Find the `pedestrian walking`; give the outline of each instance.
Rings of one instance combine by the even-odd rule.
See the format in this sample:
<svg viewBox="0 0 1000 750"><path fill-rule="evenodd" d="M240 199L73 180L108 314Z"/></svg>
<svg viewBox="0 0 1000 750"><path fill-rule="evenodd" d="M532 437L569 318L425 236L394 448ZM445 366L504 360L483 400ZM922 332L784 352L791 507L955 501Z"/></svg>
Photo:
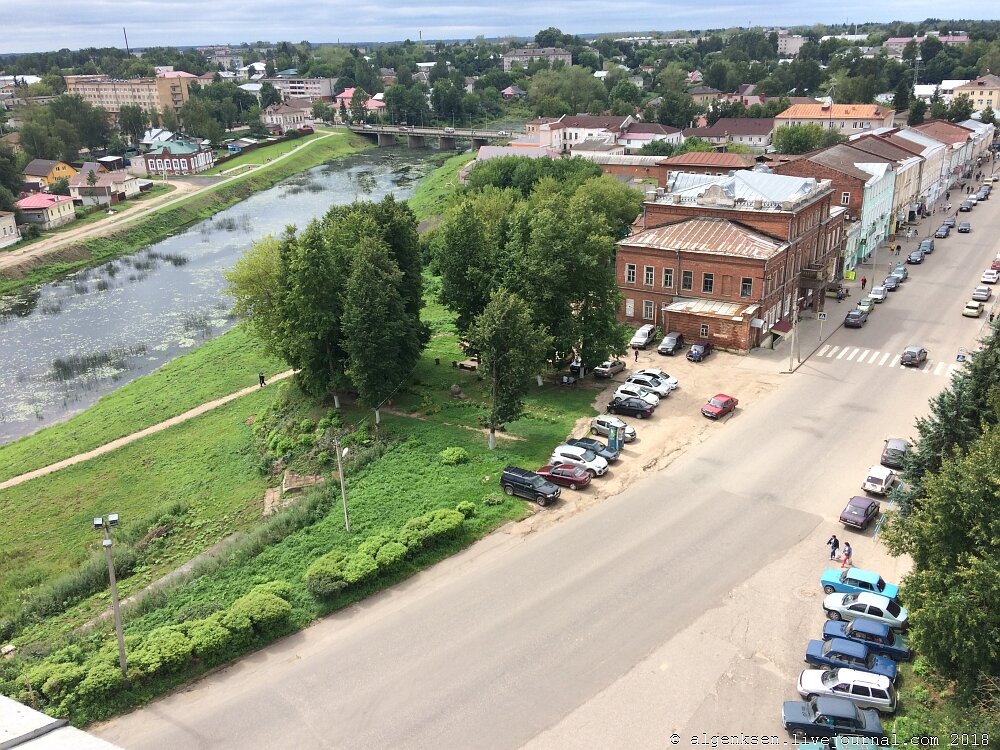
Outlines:
<svg viewBox="0 0 1000 750"><path fill-rule="evenodd" d="M634 351L634 362L638 362L639 355L639 351L637 347Z"/></svg>
<svg viewBox="0 0 1000 750"><path fill-rule="evenodd" d="M260 387L264 387L266 384L265 375L262 371L258 373L259 385Z"/></svg>
<svg viewBox="0 0 1000 750"><path fill-rule="evenodd" d="M994 321L994 313L991 312L989 315L989 323L992 325Z"/></svg>
<svg viewBox="0 0 1000 750"><path fill-rule="evenodd" d="M851 546L849 542L845 542L844 547L841 567L844 568L850 567L852 564L852 558L853 552Z"/></svg>
<svg viewBox="0 0 1000 750"><path fill-rule="evenodd" d="M897 244L895 250L896 256L899 256L901 252L901 244Z"/></svg>
<svg viewBox="0 0 1000 750"><path fill-rule="evenodd" d="M837 556L838 550L839 552L840 542L836 535L832 535L830 539L828 540L827 545L830 546L830 560L834 560Z"/></svg>
<svg viewBox="0 0 1000 750"><path fill-rule="evenodd" d="M946 194L946 200L950 200L950 191L947 191ZM950 206L949 207L950 209Z"/></svg>
<svg viewBox="0 0 1000 750"><path fill-rule="evenodd" d="M893 270L893 265L891 262L888 266L888 273L891 274Z"/></svg>
<svg viewBox="0 0 1000 750"><path fill-rule="evenodd" d="M867 283L867 278L863 275L861 282L861 287L862 291L864 291L866 287Z"/></svg>

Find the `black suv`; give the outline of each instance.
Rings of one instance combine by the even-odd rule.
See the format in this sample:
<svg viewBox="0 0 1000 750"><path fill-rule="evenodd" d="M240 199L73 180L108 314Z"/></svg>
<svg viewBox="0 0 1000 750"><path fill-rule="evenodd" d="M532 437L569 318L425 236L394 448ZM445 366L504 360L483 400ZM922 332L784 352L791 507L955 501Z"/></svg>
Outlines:
<svg viewBox="0 0 1000 750"><path fill-rule="evenodd" d="M508 466L502 471L500 482L503 491L509 496L517 495L536 502L540 506L544 507L557 499L560 495L561 489L554 484L544 479L535 472L514 466Z"/></svg>
<svg viewBox="0 0 1000 750"><path fill-rule="evenodd" d="M712 353L714 347L712 343L704 339L699 339L693 343L686 356L689 361L697 362L701 362Z"/></svg>

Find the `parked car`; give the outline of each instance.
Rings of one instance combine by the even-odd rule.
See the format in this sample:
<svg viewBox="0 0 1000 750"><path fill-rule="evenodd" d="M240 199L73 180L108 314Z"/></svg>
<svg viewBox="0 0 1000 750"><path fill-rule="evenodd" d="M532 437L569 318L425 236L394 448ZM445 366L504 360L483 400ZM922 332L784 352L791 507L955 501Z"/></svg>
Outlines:
<svg viewBox="0 0 1000 750"><path fill-rule="evenodd" d="M864 491L879 495L886 495L895 485L898 479L894 470L880 465L873 465L868 470L862 483L861 487Z"/></svg>
<svg viewBox="0 0 1000 750"><path fill-rule="evenodd" d="M818 640L810 640L807 645L805 661L813 666L824 668L845 668L861 670L884 676L895 683L898 672L898 664L887 657L876 654L860 642L843 639L832 639L828 641Z"/></svg>
<svg viewBox="0 0 1000 750"><path fill-rule="evenodd" d="M964 200L959 206L959 212L971 212L974 205L970 200Z"/></svg>
<svg viewBox="0 0 1000 750"><path fill-rule="evenodd" d="M608 461L593 452L583 447L561 444L554 449L550 458L550 464L555 465L569 464L583 469L595 477L603 476L608 471Z"/></svg>
<svg viewBox="0 0 1000 750"><path fill-rule="evenodd" d="M626 366L623 361L615 359L616 360L606 360L593 369L594 376L600 378L611 378L616 374L624 371Z"/></svg>
<svg viewBox="0 0 1000 750"><path fill-rule="evenodd" d="M845 527L854 528L864 531L873 519L881 515L880 503L867 497L859 496L853 496L849 501L840 515L839 520Z"/></svg>
<svg viewBox="0 0 1000 750"><path fill-rule="evenodd" d="M984 303L976 300L971 300L963 307L962 315L966 317L972 317L977 318L982 315L984 308Z"/></svg>
<svg viewBox="0 0 1000 750"><path fill-rule="evenodd" d="M1000 255L991 262L990 270L1000 271Z"/></svg>
<svg viewBox="0 0 1000 750"><path fill-rule="evenodd" d="M875 301L870 297L865 297L857 304L857 309L869 314L875 310Z"/></svg>
<svg viewBox="0 0 1000 750"><path fill-rule="evenodd" d="M653 407L643 400L639 398L631 398L627 397L621 398L616 397L611 400L607 408L607 412L615 414L622 414L635 417L639 419L644 419L653 415Z"/></svg>
<svg viewBox="0 0 1000 750"><path fill-rule="evenodd" d="M897 276L900 278L900 281L907 281L909 273L907 267L903 262L900 262L895 265L890 275Z"/></svg>
<svg viewBox="0 0 1000 750"><path fill-rule="evenodd" d="M990 286L981 285L976 287L971 296L971 299L984 302L989 300L992 295L992 290Z"/></svg>
<svg viewBox="0 0 1000 750"><path fill-rule="evenodd" d="M503 130L498 130L496 134L500 137L507 137L510 135L509 131Z"/></svg>
<svg viewBox="0 0 1000 750"><path fill-rule="evenodd" d="M872 299L876 303L883 303L887 297L887 290L885 286L874 286L869 292L868 297Z"/></svg>
<svg viewBox="0 0 1000 750"><path fill-rule="evenodd" d="M684 338L683 334L674 331L666 334L658 346L657 350L659 354L671 356L683 349L684 345Z"/></svg>
<svg viewBox="0 0 1000 750"><path fill-rule="evenodd" d="M896 709L896 694L891 680L884 676L848 668L836 668L834 669L810 669L801 671L797 683L797 688L800 695L807 699L823 696L836 696L848 699L860 709L872 709L882 713L893 713Z"/></svg>
<svg viewBox="0 0 1000 750"><path fill-rule="evenodd" d="M954 228L956 225L956 221L955 217L948 217L943 220L943 225L949 226L950 228Z"/></svg>
<svg viewBox="0 0 1000 750"><path fill-rule="evenodd" d="M885 737L878 712L870 709L860 709L847 698L827 696L810 699L806 701L784 701L782 708L782 725L796 740L803 738L831 738L841 735L863 736L881 739ZM846 745L850 748L856 747L852 741Z"/></svg>
<svg viewBox="0 0 1000 750"><path fill-rule="evenodd" d="M860 328L864 326L868 318L868 313L860 309L855 309L849 311L845 317L844 322L844 327L849 328Z"/></svg>
<svg viewBox="0 0 1000 750"><path fill-rule="evenodd" d="M569 366L570 373L575 376L581 376L581 373L584 369L582 360L578 356L572 360Z"/></svg>
<svg viewBox="0 0 1000 750"><path fill-rule="evenodd" d="M614 398L636 398L644 401L654 408L659 404L660 398L657 394L641 386L628 383L624 383L618 387L614 393Z"/></svg>
<svg viewBox="0 0 1000 750"><path fill-rule="evenodd" d="M921 264L924 259L924 254L921 250L917 249L909 253L907 257L907 263L914 264Z"/></svg>
<svg viewBox="0 0 1000 750"><path fill-rule="evenodd" d="M517 495L534 501L540 506L544 507L553 502L559 497L560 491L559 487L540 476L536 473L519 467L508 466L501 472L500 484L504 492L509 496Z"/></svg>
<svg viewBox="0 0 1000 750"><path fill-rule="evenodd" d="M829 620L852 620L863 617L881 622L896 630L905 630L908 626L908 611L894 600L877 594L867 593L836 593L825 596L822 607Z"/></svg>
<svg viewBox="0 0 1000 750"><path fill-rule="evenodd" d="M959 223L957 227L957 233L971 233L971 226L970 222L964 221Z"/></svg>
<svg viewBox="0 0 1000 750"><path fill-rule="evenodd" d="M670 386L657 378L647 375L630 374L626 379L625 383L628 384L642 387L656 394L661 400L669 396L671 390Z"/></svg>
<svg viewBox="0 0 1000 750"><path fill-rule="evenodd" d="M892 438L884 440L884 447L881 455L880 462L883 466L895 469L903 469L905 458L912 446L906 440L897 438Z"/></svg>
<svg viewBox="0 0 1000 750"><path fill-rule="evenodd" d="M701 410L703 415L712 419L718 419L727 414L733 412L738 404L738 399L724 394L717 394L708 400Z"/></svg>
<svg viewBox="0 0 1000 750"><path fill-rule="evenodd" d="M649 376L657 379L669 386L670 390L674 390L679 387L679 382L677 378L670 375L661 369L655 368L645 368L633 371L632 376Z"/></svg>
<svg viewBox="0 0 1000 750"><path fill-rule="evenodd" d="M610 436L610 431L614 428L624 433L623 442L627 443L635 440L637 436L635 429L619 418L615 416L605 415L600 415L593 418L590 425L591 434L598 435Z"/></svg>
<svg viewBox="0 0 1000 750"><path fill-rule="evenodd" d="M907 366L917 366L926 362L928 353L924 348L917 346L907 346L901 355L900 364Z"/></svg>
<svg viewBox="0 0 1000 750"><path fill-rule="evenodd" d="M451 134L455 132L455 128L450 126L444 128L444 132L447 134Z"/></svg>
<svg viewBox="0 0 1000 750"><path fill-rule="evenodd" d="M651 324L647 324L640 327L633 336L630 342L631 349L645 349L653 341L655 334L655 326Z"/></svg>
<svg viewBox="0 0 1000 750"><path fill-rule="evenodd" d="M976 194L968 195L966 200L970 203L973 208L978 205L978 198Z"/></svg>
<svg viewBox="0 0 1000 750"><path fill-rule="evenodd" d="M714 348L712 343L704 339L697 339L691 346L686 355L687 360L694 362L701 362L711 354Z"/></svg>
<svg viewBox="0 0 1000 750"><path fill-rule="evenodd" d="M890 275L885 278L881 286L890 293L898 290L902 281L897 275Z"/></svg>
<svg viewBox="0 0 1000 750"><path fill-rule="evenodd" d="M989 269L984 271L981 277L981 283L986 284L996 284L1000 276L1000 271Z"/></svg>
<svg viewBox="0 0 1000 750"><path fill-rule="evenodd" d="M845 569L826 568L821 577L821 583L824 593L829 594L837 592L846 593L873 593L894 599L898 596L898 585L885 582L880 575L874 572L852 566Z"/></svg>
<svg viewBox="0 0 1000 750"><path fill-rule="evenodd" d="M922 250L925 254L929 254L933 252L935 247L934 240L935 239L930 238L922 240L918 246L918 249Z"/></svg>
<svg viewBox="0 0 1000 750"><path fill-rule="evenodd" d="M874 739L854 736L847 737L829 737L822 741L810 742L797 743L796 750L877 750L881 746L879 742Z"/></svg>
<svg viewBox="0 0 1000 750"><path fill-rule="evenodd" d="M942 225L935 231L934 236L936 238L947 238L950 234L950 227Z"/></svg>
<svg viewBox="0 0 1000 750"><path fill-rule="evenodd" d="M846 621L829 620L824 624L823 633L823 639L843 638L862 642L872 650L890 657L897 661L907 661L911 659L913 654L903 637L885 623L864 617L859 617L852 620Z"/></svg>
<svg viewBox="0 0 1000 750"><path fill-rule="evenodd" d="M620 455L619 451L610 447L601 441L588 437L581 438L573 438L566 440L566 444L590 450L603 458L610 463L617 461Z"/></svg>
<svg viewBox="0 0 1000 750"><path fill-rule="evenodd" d="M567 464L555 465L548 464L539 468L535 472L542 478L554 484L565 486L572 490L582 489L591 483L592 479L590 473L578 467Z"/></svg>

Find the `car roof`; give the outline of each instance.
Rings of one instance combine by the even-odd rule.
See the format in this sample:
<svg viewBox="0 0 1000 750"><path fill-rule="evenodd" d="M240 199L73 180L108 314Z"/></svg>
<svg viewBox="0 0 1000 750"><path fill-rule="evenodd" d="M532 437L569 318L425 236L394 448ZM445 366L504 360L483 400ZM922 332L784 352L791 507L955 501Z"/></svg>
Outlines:
<svg viewBox="0 0 1000 750"><path fill-rule="evenodd" d="M899 449L908 449L910 445L907 440L900 438L890 438L885 440L886 448Z"/></svg>
<svg viewBox="0 0 1000 750"><path fill-rule="evenodd" d="M865 634L885 636L889 630L889 626L885 623L868 618L862 617L854 619L848 626L848 630Z"/></svg>
<svg viewBox="0 0 1000 750"><path fill-rule="evenodd" d="M904 352L914 352L916 353L921 351L923 347L915 346L907 346L904 350Z"/></svg>
<svg viewBox="0 0 1000 750"><path fill-rule="evenodd" d="M838 652L854 658L865 658L868 654L868 648L862 643L841 638L835 638L830 641L829 650Z"/></svg>
<svg viewBox="0 0 1000 750"><path fill-rule="evenodd" d="M818 696L815 702L817 712L821 714L842 718L856 718L857 714L857 710L853 702L845 698L832 696Z"/></svg>
<svg viewBox="0 0 1000 750"><path fill-rule="evenodd" d="M881 577L878 573L851 566L853 567L849 568L850 573L849 577L862 581L873 583L877 582ZM869 498L860 498L856 497L851 500L859 499L868 502Z"/></svg>
<svg viewBox="0 0 1000 750"><path fill-rule="evenodd" d="M866 508L874 501L870 498L866 496L854 496L849 499L848 504Z"/></svg>
<svg viewBox="0 0 1000 750"><path fill-rule="evenodd" d="M860 684L875 686L888 690L891 686L891 682L890 678L886 676L865 671L846 668L837 668L838 679Z"/></svg>
<svg viewBox="0 0 1000 750"><path fill-rule="evenodd" d="M861 592L856 595L856 601L860 603L873 605L885 608L892 600L888 597L870 592Z"/></svg>
<svg viewBox="0 0 1000 750"><path fill-rule="evenodd" d="M894 474L893 470L879 465L872 465L867 472L869 476L877 476L883 478L887 477L891 474Z"/></svg>

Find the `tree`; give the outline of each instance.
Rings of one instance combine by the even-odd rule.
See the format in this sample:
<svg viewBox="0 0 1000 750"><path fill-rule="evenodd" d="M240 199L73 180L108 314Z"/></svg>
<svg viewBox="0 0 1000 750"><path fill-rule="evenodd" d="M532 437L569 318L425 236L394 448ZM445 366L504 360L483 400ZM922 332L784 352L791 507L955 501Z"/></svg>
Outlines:
<svg viewBox="0 0 1000 750"><path fill-rule="evenodd" d="M688 94L669 91L663 95L661 104L658 110L657 121L664 124L683 129L690 126L698 111L697 106Z"/></svg>
<svg viewBox="0 0 1000 750"><path fill-rule="evenodd" d="M911 99L913 94L911 84L905 79L901 79L895 91L893 101L893 107L896 111L901 112L908 110L910 106Z"/></svg>
<svg viewBox="0 0 1000 750"><path fill-rule="evenodd" d="M636 153L639 155L655 155L670 156L674 155L675 146L666 140L662 139L656 139L644 144Z"/></svg>
<svg viewBox="0 0 1000 750"><path fill-rule="evenodd" d="M179 125L177 115L173 108L169 105L164 105L160 114L160 123L163 128L172 132L177 132Z"/></svg>
<svg viewBox="0 0 1000 750"><path fill-rule="evenodd" d="M910 107L907 119L907 123L912 126L924 123L927 106L923 99L915 98Z"/></svg>
<svg viewBox="0 0 1000 750"><path fill-rule="evenodd" d="M259 94L260 108L265 109L273 104L282 104L282 97L279 91L270 83L265 81L261 86Z"/></svg>
<svg viewBox="0 0 1000 750"><path fill-rule="evenodd" d="M530 309L524 301L504 286L494 290L481 314L474 319L470 332L470 339L479 356L480 370L490 388L490 407L485 423L489 430L489 447L492 451L496 446L496 429L523 416L523 400L529 386L529 378L541 368L551 343L543 331L533 325Z"/></svg>
<svg viewBox="0 0 1000 750"><path fill-rule="evenodd" d="M361 87L355 89L351 99L350 108L350 114L351 122L359 123L365 121L366 110L365 105L368 100L369 96Z"/></svg>
<svg viewBox="0 0 1000 750"><path fill-rule="evenodd" d="M320 100L313 103L312 110L313 118L319 121L324 122L332 121L333 117L333 111L329 105L325 102Z"/></svg>
<svg viewBox="0 0 1000 750"><path fill-rule="evenodd" d="M773 142L775 149L778 153L793 154L802 154L819 148L823 142L826 130L816 123L809 123L801 125L784 125L779 127L774 131Z"/></svg>
<svg viewBox="0 0 1000 750"><path fill-rule="evenodd" d="M980 121L985 124L991 124L996 125L997 123L995 112L990 105L986 105L980 112Z"/></svg>
<svg viewBox="0 0 1000 750"><path fill-rule="evenodd" d="M970 98L967 94L960 94L954 97L948 109L947 118L952 122L958 123L969 119L974 111L974 106Z"/></svg>
<svg viewBox="0 0 1000 750"><path fill-rule="evenodd" d="M282 278L281 243L272 235L268 235L251 244L250 248L223 274L227 282L226 292L234 299L233 313L243 321L251 335L263 344L265 351L272 355L285 357L284 338L284 323L281 304Z"/></svg>
<svg viewBox="0 0 1000 750"><path fill-rule="evenodd" d="M149 124L149 117L146 111L139 106L126 104L121 106L118 119L119 128L132 144L141 140Z"/></svg>
<svg viewBox="0 0 1000 750"><path fill-rule="evenodd" d="M456 313L456 328L461 332L468 331L474 320L482 311L493 285L494 256L495 250L484 231L484 224L471 200L466 200L448 218L442 230L436 249L434 260L442 281L440 296L442 303Z"/></svg>

